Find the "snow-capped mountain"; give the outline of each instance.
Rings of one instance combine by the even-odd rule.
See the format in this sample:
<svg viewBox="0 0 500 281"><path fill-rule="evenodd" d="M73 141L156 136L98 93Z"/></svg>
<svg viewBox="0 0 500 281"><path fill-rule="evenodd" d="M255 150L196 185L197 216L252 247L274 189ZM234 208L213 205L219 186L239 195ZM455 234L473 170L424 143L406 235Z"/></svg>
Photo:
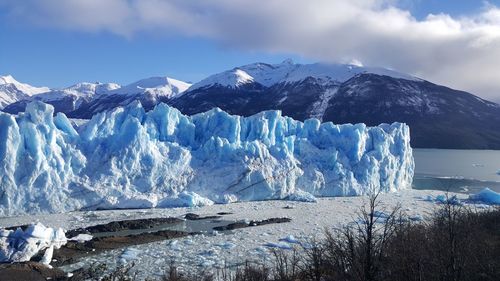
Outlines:
<svg viewBox="0 0 500 281"><path fill-rule="evenodd" d="M381 68L369 68L352 65L330 64L295 64L289 61L274 65L259 63L242 66L211 76L195 84L183 95L168 102L186 114L194 114L218 107L232 114L248 116L264 110L277 109L282 110L284 115L303 121L309 118L316 118L322 121L332 121L337 124L348 123L364 123L370 125L383 123L404 122L410 125L413 147L500 149L500 106L468 93L437 85L412 76Z"/></svg>
<svg viewBox="0 0 500 281"><path fill-rule="evenodd" d="M310 77L314 77L320 81L324 81L341 83L349 79L358 74L365 73L371 73L381 75L385 75L397 78L412 80L420 80L415 77L386 69L380 68L371 68L348 64L322 64L318 63L312 64L296 64L291 60L285 60L283 63L277 64L258 63L246 65L239 67L213 75L193 85L189 90L193 91L205 88L217 87L238 88L250 84L259 84L265 87L270 87L277 84L284 83L294 83L302 81Z"/></svg>
<svg viewBox="0 0 500 281"><path fill-rule="evenodd" d="M15 98L3 93L4 104L11 103L2 110L11 113L23 112L28 101L37 100L52 104L57 112L63 112L70 118L89 119L97 113L126 105L138 100L147 111L159 103L164 102L177 108L185 114L192 115L218 107L232 114L247 116L266 110L281 110L284 115L303 121L309 118L316 118L323 122L332 121L337 124L346 123L363 123L376 126L381 123L404 122L411 126L412 146L432 148L455 148L500 149L500 106L471 94L431 83L413 76L383 68L365 67L348 64L297 64L288 60L278 64L255 63L234 68L211 76L192 85L166 77L155 77L144 79L123 87L115 84L81 83L65 89L46 92L47 88L34 88L16 81Z"/></svg>
<svg viewBox="0 0 500 281"><path fill-rule="evenodd" d="M54 106L56 112L62 112L71 117L80 118L91 118L94 114L117 107L121 105L126 105L136 100L140 100L148 109L162 101L168 100L177 96L189 88L190 84L174 79L167 77L153 77L138 81L123 87L114 83L79 83L70 87L58 90L53 90L40 94L28 96L24 96L24 98L5 107L3 111L11 113L17 113L25 110L26 104L34 100L42 101L50 104Z"/></svg>
<svg viewBox="0 0 500 281"><path fill-rule="evenodd" d="M166 102L169 100L179 96L189 88L191 84L182 81L167 77L153 77L151 78L143 79L136 82L110 92L104 95L99 95L88 103L83 105L72 111L65 113L71 118L89 119L97 113L112 109L120 106L124 106L138 100L146 110L151 110L153 107L161 102Z"/></svg>
<svg viewBox="0 0 500 281"><path fill-rule="evenodd" d="M0 109L1 109L8 105L23 99L27 99L32 96L41 93L50 91L50 89L46 87L36 87L16 81L10 74L5 76L0 76Z"/></svg>

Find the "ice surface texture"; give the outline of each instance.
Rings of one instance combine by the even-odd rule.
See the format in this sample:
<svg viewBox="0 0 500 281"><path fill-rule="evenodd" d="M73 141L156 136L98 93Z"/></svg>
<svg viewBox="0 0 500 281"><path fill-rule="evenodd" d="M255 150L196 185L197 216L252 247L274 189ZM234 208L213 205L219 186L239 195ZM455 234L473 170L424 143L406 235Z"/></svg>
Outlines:
<svg viewBox="0 0 500 281"><path fill-rule="evenodd" d="M408 125L398 123L367 127L363 124L335 125L329 122L321 124L317 119L309 119L303 123L281 115L281 111L267 111L248 117L233 116L217 109L189 117L164 104L159 104L147 114L138 102L123 108L95 115L88 123L75 130L65 115L60 113L53 117L53 106L33 101L19 117L0 112L0 216L22 213L61 212L78 209L174 207L189 204L198 205L239 201L294 198L308 198L308 194L315 196L335 196L360 195L375 191L389 192L410 187L414 171L414 166Z"/></svg>
<svg viewBox="0 0 500 281"><path fill-rule="evenodd" d="M479 193L472 195L468 198L474 201L478 201L483 202L487 204L493 204L500 205L500 193L498 193L488 188L484 188L484 189L479 192Z"/></svg>
<svg viewBox="0 0 500 281"><path fill-rule="evenodd" d="M40 252L45 250L44 256L42 258L41 262L48 265L51 261L54 248L58 249L67 242L64 231L61 229L55 229L47 227L39 223L28 226L25 231L20 228L16 230L10 230L0 229L0 262L22 262L29 261L34 256Z"/></svg>

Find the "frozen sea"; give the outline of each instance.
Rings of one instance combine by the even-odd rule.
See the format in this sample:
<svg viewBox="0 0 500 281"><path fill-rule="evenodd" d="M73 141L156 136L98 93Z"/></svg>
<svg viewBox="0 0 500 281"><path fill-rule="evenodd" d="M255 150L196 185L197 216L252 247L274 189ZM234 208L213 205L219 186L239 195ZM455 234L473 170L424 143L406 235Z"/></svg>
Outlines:
<svg viewBox="0 0 500 281"><path fill-rule="evenodd" d="M475 193L483 188L488 187L496 192L500 192L500 150L461 150L439 149L414 149L413 152L416 166L413 184L413 188L418 189L424 189L447 190L455 192L470 193Z"/></svg>

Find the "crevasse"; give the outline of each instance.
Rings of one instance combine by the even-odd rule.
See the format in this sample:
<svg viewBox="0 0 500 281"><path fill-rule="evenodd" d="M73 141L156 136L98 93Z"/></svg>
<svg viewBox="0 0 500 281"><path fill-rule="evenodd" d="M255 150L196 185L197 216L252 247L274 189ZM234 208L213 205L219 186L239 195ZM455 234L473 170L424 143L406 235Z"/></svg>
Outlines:
<svg viewBox="0 0 500 281"><path fill-rule="evenodd" d="M63 113L53 116L53 107L39 101L28 104L25 112L16 116L0 112L0 215L10 215L24 213L61 212L80 209L174 207L253 200L310 198L314 196L336 196L359 195L380 191L388 192L411 187L414 166L408 126L400 123L384 124L374 127L358 124L335 125L330 122L321 124L317 119L309 119L302 123L281 115L281 111L267 111L248 117L234 116L218 109L188 117L166 104L160 104L147 113L138 102L126 107L95 115L87 124L75 129Z"/></svg>

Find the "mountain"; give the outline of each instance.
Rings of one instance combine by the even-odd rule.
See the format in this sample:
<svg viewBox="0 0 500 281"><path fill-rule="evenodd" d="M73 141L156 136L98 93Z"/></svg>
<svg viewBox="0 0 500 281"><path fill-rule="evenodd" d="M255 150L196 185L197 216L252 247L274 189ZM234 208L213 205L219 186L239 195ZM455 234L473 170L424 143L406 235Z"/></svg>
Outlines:
<svg viewBox="0 0 500 281"><path fill-rule="evenodd" d="M5 107L3 111L13 113L23 112L25 109L27 104L32 101L41 101L53 105L57 113L58 112L62 112L69 113L90 102L97 96L105 94L121 87L117 84L111 83L102 84L104 83L92 83L82 82L63 89L55 89L39 94L26 97Z"/></svg>
<svg viewBox="0 0 500 281"><path fill-rule="evenodd" d="M21 100L30 98L31 96L45 92L50 91L50 89L46 87L35 87L16 81L10 74L5 76L0 76L0 109L1 109L8 105Z"/></svg>
<svg viewBox="0 0 500 281"><path fill-rule="evenodd" d="M180 95L188 89L192 85L182 81L167 77L152 77L150 78L144 79L118 89L111 91L104 95L99 95L87 104L81 106L75 110L70 112L65 113L71 118L89 119L97 113L116 108L119 106L124 106L138 100L146 110L150 110L156 105L162 102L165 102Z"/></svg>
<svg viewBox="0 0 500 281"><path fill-rule="evenodd" d="M194 114L218 107L232 114L248 116L264 110L279 109L285 115L301 121L314 117L324 122L331 121L336 124L351 123L364 123L371 126L382 123L405 122L410 126L413 147L437 148L476 149L500 149L500 106L466 92L450 89L412 76L381 68L369 68L352 65L332 64L295 64L289 61L278 64L257 63L239 67L213 75L195 84L184 94L168 102L186 114Z"/></svg>
<svg viewBox="0 0 500 281"><path fill-rule="evenodd" d="M289 60L277 64L256 63L238 67L212 75L192 85L167 77L155 77L144 79L123 87L116 84L81 83L59 91L33 87L18 82L8 75L8 80L16 83L2 83L12 90L0 92L4 104L11 103L2 110L13 114L24 111L27 103L36 99L53 105L56 112L63 112L70 118L89 119L95 114L132 103L138 99L146 110L151 110L156 105L163 102L175 107L185 114L192 115L218 107L232 114L249 116L265 110L281 110L284 115L302 121L312 117L324 122L332 121L336 124L351 123L364 123L372 127L381 123L404 122L410 126L413 147L427 148L482 149L500 149L500 106L466 92L456 90L409 75L386 69L345 64L297 64Z"/></svg>
<svg viewBox="0 0 500 281"><path fill-rule="evenodd" d="M123 87L117 84L111 83L79 83L70 87L58 90L51 90L41 94L26 96L22 99L12 103L4 108L3 111L16 114L24 111L28 103L35 100L50 104L54 106L56 112L62 112L70 117L84 119L88 119L97 113L115 108L121 105L126 105L138 99L143 104L145 108L150 109L157 104L177 96L186 90L190 84L174 79L166 77L151 77L133 83Z"/></svg>

